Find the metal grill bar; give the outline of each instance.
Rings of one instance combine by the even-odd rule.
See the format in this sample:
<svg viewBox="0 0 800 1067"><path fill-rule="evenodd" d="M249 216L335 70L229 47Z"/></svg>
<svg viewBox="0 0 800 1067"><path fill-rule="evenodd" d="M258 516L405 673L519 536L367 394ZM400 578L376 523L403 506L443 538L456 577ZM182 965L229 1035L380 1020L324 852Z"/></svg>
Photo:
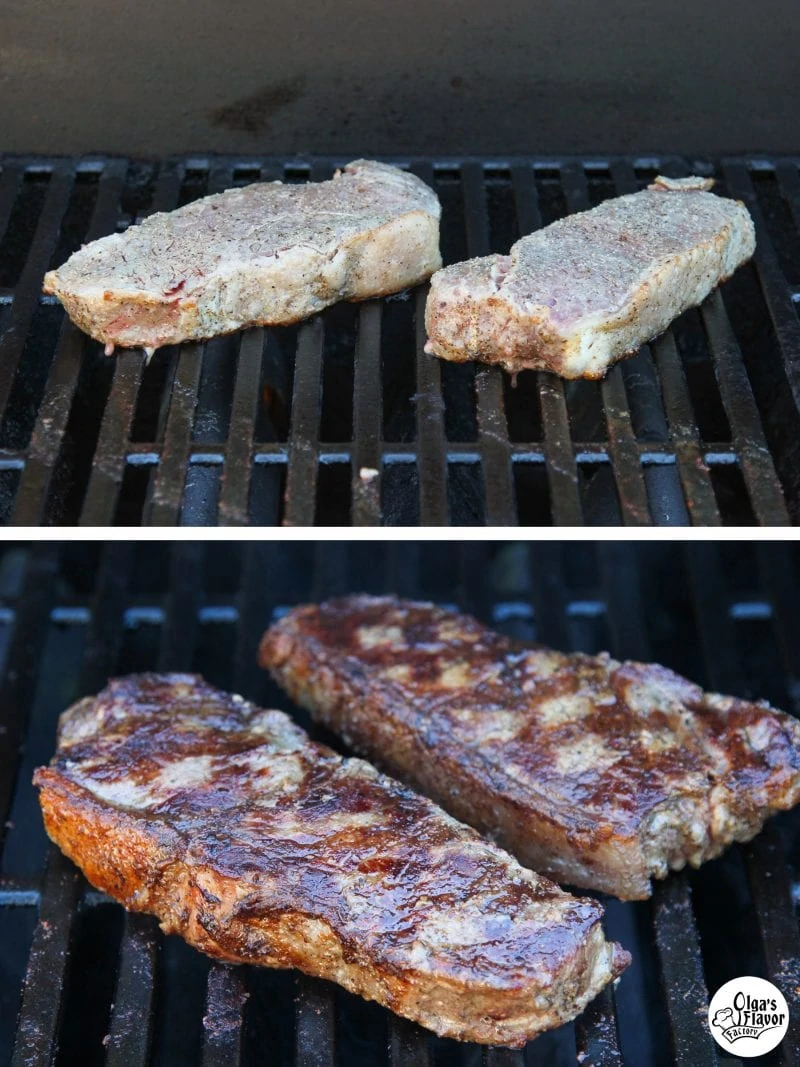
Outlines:
<svg viewBox="0 0 800 1067"><path fill-rule="evenodd" d="M209 971L207 989L206 1010L203 1021L205 1037L201 1067L229 1067L240 1062L241 1054L243 1013L248 995L240 969L216 963Z"/></svg>
<svg viewBox="0 0 800 1067"><path fill-rule="evenodd" d="M741 161L732 161L723 165L723 172L731 194L744 201L756 224L758 236L757 248L753 260L767 307L780 346L787 378L793 395L795 406L800 411L800 325L793 302L792 293L782 273L776 254L769 237L769 233L746 165Z"/></svg>
<svg viewBox="0 0 800 1067"><path fill-rule="evenodd" d="M190 447L206 349L206 344L186 344L178 348L178 360L169 411L167 415L161 459L148 488L148 499L145 508L150 526L177 526L181 520L181 511L186 485ZM208 193L219 193L233 184L233 167L221 163L212 167L209 174Z"/></svg>
<svg viewBox="0 0 800 1067"><path fill-rule="evenodd" d="M68 956L68 949L72 922L77 903L77 874L56 849L52 847L48 864L48 873L43 888L38 922L26 977L15 1055L16 1064L49 1063L54 1049ZM115 546L101 569L95 606L93 633L84 660L81 683L95 686L115 642L114 616L121 615L118 604L125 587L119 583L119 565L127 555L127 546ZM104 643L111 634L108 646Z"/></svg>
<svg viewBox="0 0 800 1067"><path fill-rule="evenodd" d="M252 473L255 427L259 398L259 387L264 341L264 329L253 329L242 334L236 378L231 421L219 507L220 521L227 525L245 525L249 522L248 509Z"/></svg>
<svg viewBox="0 0 800 1067"><path fill-rule="evenodd" d="M198 399L205 344L185 344L180 347L160 462L152 478L147 508L150 524L162 526L179 525L192 430Z"/></svg>
<svg viewBox="0 0 800 1067"><path fill-rule="evenodd" d="M426 1033L415 1025L399 1017L393 1017L390 1023L389 1054L390 1067L430 1067L431 1061Z"/></svg>
<svg viewBox="0 0 800 1067"><path fill-rule="evenodd" d="M800 717L800 613L796 594L797 574L794 569L789 544L770 544L757 546L758 565L761 582L772 604L775 636L788 681L788 689L794 713Z"/></svg>
<svg viewBox="0 0 800 1067"><path fill-rule="evenodd" d="M621 368L615 365L603 381L601 387L609 434L609 450L614 468L624 524L630 526L641 526L649 524L650 516L642 471L633 437L630 415Z"/></svg>
<svg viewBox="0 0 800 1067"><path fill-rule="evenodd" d="M296 1006L296 1029L295 1062L298 1067L333 1067L335 1060L335 1022L334 997L328 985L306 977L299 977L297 983Z"/></svg>
<svg viewBox="0 0 800 1067"><path fill-rule="evenodd" d="M778 526L789 524L789 518L784 498L764 435L760 417L738 344L729 321L720 292L716 290L700 309L712 351L715 372L721 396L731 427L732 436L753 509L762 525Z"/></svg>
<svg viewBox="0 0 800 1067"><path fill-rule="evenodd" d="M602 396L609 436L609 452L612 458L622 519L625 525L641 526L649 523L650 518L643 474L635 446L627 397L621 366L615 365L601 384ZM570 212L586 211L590 206L585 172L578 163L570 163L562 168L562 179Z"/></svg>
<svg viewBox="0 0 800 1067"><path fill-rule="evenodd" d="M58 564L57 552L53 546L41 545L32 556L26 569L20 604L16 612L6 665L0 684L0 708L3 713L3 729L0 733L0 847L4 842L16 779L18 758L22 745L39 670L40 659L43 651L49 617L55 594L54 588Z"/></svg>
<svg viewBox="0 0 800 1067"><path fill-rule="evenodd" d="M18 525L39 525L44 522L48 492L73 400L86 339L79 329L65 316L63 322L44 395L27 452L27 461L20 480L13 522ZM114 229L125 172L125 161L113 161L104 168L92 220L86 236L87 244ZM101 459L106 456L102 447L98 451Z"/></svg>
<svg viewBox="0 0 800 1067"><path fill-rule="evenodd" d="M593 1000L575 1024L577 1043L578 1062L601 1065L605 1067L616 1067L623 1062L618 1042L612 994L606 989Z"/></svg>
<svg viewBox="0 0 800 1067"><path fill-rule="evenodd" d="M159 670L191 671L197 628L197 615L200 599L203 557L203 546L194 542L177 542L172 545L170 551L170 579L166 602L165 621L162 629L158 657Z"/></svg>
<svg viewBox="0 0 800 1067"><path fill-rule="evenodd" d="M130 438L136 402L145 368L145 360L142 352L124 352L115 357L114 374L99 433L95 462L93 463L80 520L81 525L112 525L125 470L126 450ZM181 169L166 166L161 167L150 213L171 210L177 205L181 179Z"/></svg>
<svg viewBox="0 0 800 1067"><path fill-rule="evenodd" d="M133 544L124 542L115 542L107 544L100 566L91 608L91 630L85 654L80 683L81 695L95 693L101 688L112 673L116 662L123 631L125 604Z"/></svg>
<svg viewBox="0 0 800 1067"><path fill-rule="evenodd" d="M718 1063L717 1048L703 1018L704 1001L708 995L702 970L699 941L693 917L690 888L685 875L679 873L655 888L653 907L656 940L661 967L663 987L671 1031L675 1061L679 1067L692 1067L699 1062L712 1066Z"/></svg>
<svg viewBox="0 0 800 1067"><path fill-rule="evenodd" d="M180 346L160 462L152 477L146 508L149 523L153 525L178 525L181 520L181 511L186 484L189 450L199 396L200 385L206 348L205 344L188 343ZM232 169L230 165L218 164L210 170L208 189L209 194L220 192L232 185Z"/></svg>
<svg viewBox="0 0 800 1067"><path fill-rule="evenodd" d="M693 524L703 526L720 526L722 521L714 493L709 468L705 461L697 427L692 410L684 373L672 333L669 331L653 343L652 347L661 383L662 393L678 463L678 472L684 492L689 515Z"/></svg>
<svg viewBox="0 0 800 1067"><path fill-rule="evenodd" d="M65 160L53 166L44 204L23 271L13 292L10 326L0 336L0 410L4 421L7 416L8 402L28 332L39 302L42 280L56 247L61 223L68 204L75 177L74 168Z"/></svg>
<svg viewBox="0 0 800 1067"><path fill-rule="evenodd" d="M110 526L113 522L125 466L125 451L136 399L140 387L146 361L142 354L131 353L117 358L114 368L114 376L99 435L95 461L92 466L88 488L80 519L81 526Z"/></svg>
<svg viewBox="0 0 800 1067"><path fill-rule="evenodd" d="M445 439L443 415L444 407L441 390L441 363L423 352L427 340L424 322L426 294L420 293L417 297L415 307L416 362L418 387L417 404L418 460L421 499L420 504L420 523L424 526L445 526L448 520L447 497L447 447Z"/></svg>
<svg viewBox="0 0 800 1067"><path fill-rule="evenodd" d="M447 465L444 423L444 406L441 381L441 362L428 356L424 351L427 338L424 321L427 291L427 286L418 292L415 302L416 380L417 384L416 409L417 449L420 487L420 524L424 526L444 526L448 521L447 498ZM435 189L433 167L427 162L411 165L411 171Z"/></svg>
<svg viewBox="0 0 800 1067"><path fill-rule="evenodd" d="M535 614L537 622L537 639L559 649L569 649L570 645L567 622L567 600L560 549L558 544L551 542L543 542L534 549L532 545L529 550L529 562L532 579L532 591Z"/></svg>
<svg viewBox="0 0 800 1067"><path fill-rule="evenodd" d="M577 466L571 439L564 383L558 376L544 372L538 372L538 385L543 424L544 441L553 525L583 525ZM541 228L542 223L533 171L530 167L516 166L511 170L519 232L521 236Z"/></svg>
<svg viewBox="0 0 800 1067"><path fill-rule="evenodd" d="M761 834L744 848L748 877L754 903L759 915L761 932L768 973L788 999L787 989L793 992L795 1007L800 986L800 937L795 916L789 906L792 899L792 886L787 874L786 855L774 827L768 825ZM800 1023L797 1018L797 1012L790 1009L789 1031L780 1049L786 1066L800 1062Z"/></svg>
<svg viewBox="0 0 800 1067"><path fill-rule="evenodd" d="M24 173L24 169L20 164L11 162L5 165L0 180L0 238L6 232L12 211Z"/></svg>
<svg viewBox="0 0 800 1067"><path fill-rule="evenodd" d="M483 1062L486 1067L524 1067L525 1061L524 1052L507 1049L497 1048L488 1048L484 1051Z"/></svg>
<svg viewBox="0 0 800 1067"><path fill-rule="evenodd" d="M671 447L668 443L638 441L635 446L642 465L673 465L675 460ZM728 441L710 441L705 443L704 462L711 467L736 466L738 458L735 449ZM594 440L576 444L575 460L579 467L588 464L609 463L611 459L607 442ZM208 463L223 464L225 459L224 446L192 441L187 448L189 465ZM509 450L513 464L547 462L543 446L537 442L510 444ZM446 447L446 457L450 463L480 464L480 454L473 442L449 442ZM256 445L254 452L254 462L279 465L287 461L285 445L279 442L264 442ZM381 447L383 464L413 464L414 456L403 443L383 443ZM321 464L343 462L349 458L350 442L319 444L318 459ZM152 446L143 442L132 442L128 449L130 464L157 466L160 457L152 451ZM16 449L0 454L0 470L25 467L25 458Z"/></svg>
<svg viewBox="0 0 800 1067"><path fill-rule="evenodd" d="M237 692L259 694L264 684L265 674L257 665L257 651L261 636L271 621L281 593L286 587L286 576L282 569L282 556L276 549L275 544L254 544L247 545L242 570L242 584L239 599L239 615L238 636L234 666L234 685Z"/></svg>
<svg viewBox="0 0 800 1067"><path fill-rule="evenodd" d="M364 526L380 525L381 517L381 486L382 478L381 439L382 435L381 416L382 407L381 392L381 305L377 302L369 302L361 307L359 318L359 330L355 356L354 459L352 477L353 525Z"/></svg>
<svg viewBox="0 0 800 1067"><path fill-rule="evenodd" d="M496 367L480 366L476 372L475 384L486 506L486 524L491 525L511 525L517 522L511 473L510 456L501 371ZM487 255L490 251L485 189L482 166L477 163L465 163L462 168L462 179L467 238L468 256L473 257Z"/></svg>
<svg viewBox="0 0 800 1067"><path fill-rule="evenodd" d="M64 987L64 973L67 963L69 941L78 899L78 872L61 854L52 850L44 881L37 925L29 958L12 1063L12 1067L35 1067L52 1062Z"/></svg>
<svg viewBox="0 0 800 1067"><path fill-rule="evenodd" d="M321 372L324 332L323 320L319 317L301 326L298 337L292 406L292 418L289 442L289 459L286 487L284 524L289 525L313 525L315 519L321 392Z"/></svg>
<svg viewBox="0 0 800 1067"><path fill-rule="evenodd" d="M800 232L800 175L797 163L789 160L780 160L776 162L775 171L783 197L789 208L795 228Z"/></svg>
<svg viewBox="0 0 800 1067"><path fill-rule="evenodd" d="M143 1067L147 1064L152 1026L152 998L157 942L157 930L152 917L126 913L119 973L108 1038L106 1067Z"/></svg>
<svg viewBox="0 0 800 1067"><path fill-rule="evenodd" d="M667 386L672 384L673 389L683 374L678 366L672 383L665 382L659 387L659 374L653 356L652 345L645 345L634 359L621 365L626 385L630 395L632 413L638 414L641 434L649 440L669 441L670 435L665 408ZM672 525L687 525L690 520L681 486L681 476L671 467L645 469L644 478L654 520L659 524ZM634 168L627 160L615 160L611 165L610 170L618 194L622 195L637 192L638 185ZM672 439L679 465L686 466L686 458L677 440ZM713 504L713 490L709 478L703 488ZM677 354L670 329L665 336L677 360ZM688 487L693 485L692 477L683 475L683 483ZM702 457L699 466L694 466L692 471L702 475ZM693 505L693 497L687 496L689 505ZM698 522L695 514L692 521Z"/></svg>

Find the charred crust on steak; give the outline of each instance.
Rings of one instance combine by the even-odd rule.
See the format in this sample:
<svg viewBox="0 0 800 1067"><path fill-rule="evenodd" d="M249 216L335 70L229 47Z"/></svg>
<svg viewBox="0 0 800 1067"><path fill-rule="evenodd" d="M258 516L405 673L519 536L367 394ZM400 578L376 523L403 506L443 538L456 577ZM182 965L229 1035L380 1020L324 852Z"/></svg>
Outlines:
<svg viewBox="0 0 800 1067"><path fill-rule="evenodd" d="M603 938L600 904L568 895L418 795L359 759L345 759L311 740L281 712L264 710L189 675L138 675L112 681L100 695L82 700L61 717L57 751L50 765L35 772L47 832L93 883L129 908L156 914L164 927L217 959L299 969L334 981L446 1036L517 1047L542 1030L574 1017L593 996L628 965L629 955Z"/></svg>
<svg viewBox="0 0 800 1067"><path fill-rule="evenodd" d="M398 598L350 597L295 609L273 626L261 642L260 661L299 703L358 750L433 797L450 812L498 840L525 864L567 884L603 890L625 899L643 899L651 894L650 878L718 856L731 842L752 839L769 816L800 801L800 725L788 715L762 704L706 692L662 666L518 646L469 617Z"/></svg>

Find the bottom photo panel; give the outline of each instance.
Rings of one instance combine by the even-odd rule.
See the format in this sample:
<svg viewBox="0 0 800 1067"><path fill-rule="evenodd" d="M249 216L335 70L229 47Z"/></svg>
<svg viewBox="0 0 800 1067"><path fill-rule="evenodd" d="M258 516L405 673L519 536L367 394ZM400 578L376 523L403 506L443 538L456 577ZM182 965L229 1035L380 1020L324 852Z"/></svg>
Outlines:
<svg viewBox="0 0 800 1067"><path fill-rule="evenodd" d="M84 542L0 544L0 1064L135 1067L483 1065L498 1067L711 1067L744 1060L790 1067L800 1054L800 548L781 542Z"/></svg>

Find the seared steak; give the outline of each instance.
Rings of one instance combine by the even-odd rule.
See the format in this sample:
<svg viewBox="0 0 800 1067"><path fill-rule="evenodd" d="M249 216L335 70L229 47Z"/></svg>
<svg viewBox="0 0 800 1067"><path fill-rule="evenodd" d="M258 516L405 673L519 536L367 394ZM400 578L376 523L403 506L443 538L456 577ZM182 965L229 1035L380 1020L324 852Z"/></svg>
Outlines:
<svg viewBox="0 0 800 1067"><path fill-rule="evenodd" d="M454 815L496 839L526 865L564 883L606 891L626 900L650 896L650 878L718 856L730 842L752 839L771 813L793 807L800 799L800 723L766 705L708 693L661 666L519 646L468 617L397 598L353 597L295 609L268 631L261 645L260 661L301 705L355 748L430 795Z"/></svg>
<svg viewBox="0 0 800 1067"><path fill-rule="evenodd" d="M298 321L339 300L359 300L395 292L424 280L442 264L439 252L440 205L434 193L418 178L386 164L357 160L329 182L297 185L259 183L209 196L170 213L156 214L119 235L107 236L84 247L44 279L44 292L56 294L75 323L113 352L113 345L155 347L227 333L247 325L279 325Z"/></svg>
<svg viewBox="0 0 800 1067"><path fill-rule="evenodd" d="M647 190L604 202L591 210L569 216L517 241L508 256L494 255L455 264L434 274L426 307L427 351L451 361L478 360L500 364L510 372L532 369L550 370L566 378L601 378L613 363L664 331L681 312L698 304L755 251L754 223L743 204L707 192L712 182L699 178L672 180L659 177Z"/></svg>
<svg viewBox="0 0 800 1067"><path fill-rule="evenodd" d="M604 939L598 903L570 896L422 798L358 759L346 759L312 741L281 712L263 710L188 675L138 675L114 681L99 696L81 701L61 716L57 754L36 776L47 832L93 883L129 908L158 915L163 928L218 959L300 970L335 982L445 1036L517 1047L540 1031L574 1017L630 961L627 953Z"/></svg>

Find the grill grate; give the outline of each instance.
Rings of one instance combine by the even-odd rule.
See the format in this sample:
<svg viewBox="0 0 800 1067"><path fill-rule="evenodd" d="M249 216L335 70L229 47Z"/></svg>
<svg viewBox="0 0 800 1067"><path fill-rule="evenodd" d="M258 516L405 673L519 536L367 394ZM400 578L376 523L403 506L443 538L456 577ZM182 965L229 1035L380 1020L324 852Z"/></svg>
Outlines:
<svg viewBox="0 0 800 1067"><path fill-rule="evenodd" d="M262 330L162 350L148 367L138 349L111 359L67 321L56 301L40 294L41 276L84 242L210 192L260 179L325 180L340 161L289 162L270 159L175 159L156 164L97 158L40 159L0 157L0 520L14 524L498 524L787 524L800 518L800 174L797 159L731 159L712 163L665 159L401 161L436 189L443 204L442 245L445 261L507 249L517 237L562 215L644 186L659 170L676 176L692 170L716 175L720 191L745 199L760 231L757 255L699 310L688 311L662 338L613 370L603 383L568 383L545 373L524 372L514 389L499 369L443 364L424 355L424 289L381 301L335 307L297 327Z"/></svg>
<svg viewBox="0 0 800 1067"><path fill-rule="evenodd" d="M614 991L606 991L576 1023L542 1036L518 1054L443 1041L325 983L287 973L214 964L176 938L161 936L153 919L127 914L89 887L45 837L30 779L33 768L52 754L56 717L70 702L101 687L109 674L146 669L201 670L212 683L234 689L268 706L290 706L255 661L261 630L288 605L353 589L427 596L474 611L515 638L661 661L710 686L761 697L800 714L798 574L800 554L792 545L362 544L135 545L123 543L4 547L0 559L0 691L4 730L0 731L0 945L0 1063L132 1067L263 1063L323 1065L567 1066L580 1054L596 1067L716 1064L717 1054L702 1017L709 990L740 974L760 974L775 981L787 996L793 1023L782 1049L764 1060L767 1067L795 1063L800 1055L800 942L793 900L797 895L800 818L797 812L777 818L757 839L699 870L658 883L652 902L607 902L607 932L633 952L634 964Z"/></svg>

